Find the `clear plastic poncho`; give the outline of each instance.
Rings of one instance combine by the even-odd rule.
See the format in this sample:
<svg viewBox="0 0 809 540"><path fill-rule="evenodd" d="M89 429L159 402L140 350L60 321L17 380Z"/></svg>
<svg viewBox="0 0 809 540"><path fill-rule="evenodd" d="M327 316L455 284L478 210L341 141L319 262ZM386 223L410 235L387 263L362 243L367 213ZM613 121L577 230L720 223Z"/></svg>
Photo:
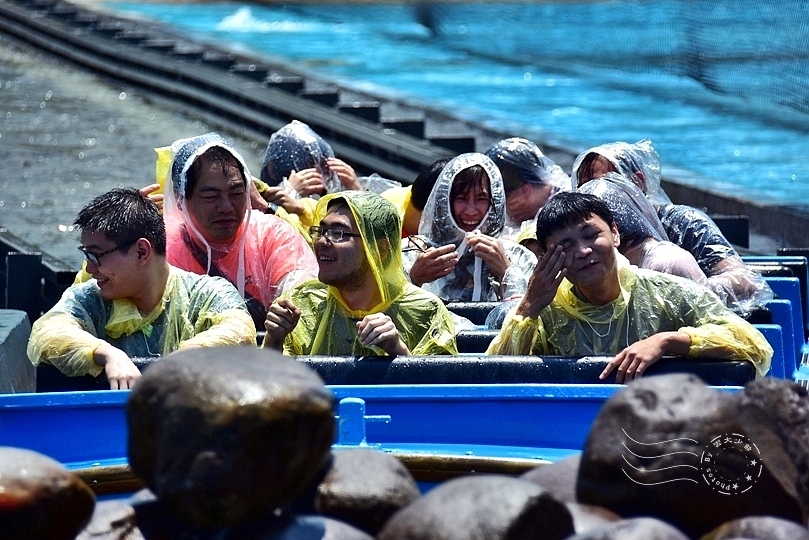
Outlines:
<svg viewBox="0 0 809 540"><path fill-rule="evenodd" d="M499 239L510 261L510 265L504 276L502 284L497 283L481 259L476 257L467 244L468 235L483 234L497 238L501 233L505 224L505 195L499 170L492 160L480 153L465 153L451 160L443 169L427 201L420 221L419 234L435 247L452 243L456 245L459 261L452 273L422 286L447 302L468 301L495 301L525 293L530 276L536 263L536 256L526 248L509 240ZM466 232L458 226L452 214L452 203L450 196L453 182L458 173L476 165L481 166L489 177L491 198L489 209L478 228L472 232ZM411 267L415 259L415 252L408 252L407 269Z"/></svg>
<svg viewBox="0 0 809 540"><path fill-rule="evenodd" d="M661 165L660 158L650 139L643 139L633 144L622 142L609 143L594 147L580 154L573 163L571 179L574 186L578 186L580 182L579 172L583 162L591 154L597 154L607 159L616 169L618 174L625 178L631 179L636 185L644 185L643 192L653 205L667 204L672 202L661 187Z"/></svg>
<svg viewBox="0 0 809 540"><path fill-rule="evenodd" d="M103 342L107 342L127 353L131 358L163 356L181 348L195 346L256 345L256 331L242 299L232 285L223 279L199 275L171 267L161 302L147 315L141 314L133 303L128 299L104 300L95 280L72 286L66 290L57 304L34 323L27 350L29 359L35 366L43 362L53 364L67 376L98 375L105 369L93 361L94 350Z"/></svg>
<svg viewBox="0 0 809 540"><path fill-rule="evenodd" d="M244 298L257 327L263 329L266 309L277 296L296 285L317 275L318 267L313 253L306 241L290 224L279 218L250 210L249 191L245 191L246 210L240 227L234 239L229 242L219 243L209 242L195 225L188 211L185 196L188 170L196 159L213 146L224 148L238 160L246 179L251 178L250 173L240 154L217 133L209 133L204 135L177 141L172 145L173 157L165 192L164 213L167 235L167 258L170 264L192 272L224 277L235 285Z"/></svg>
<svg viewBox="0 0 809 540"><path fill-rule="evenodd" d="M344 189L337 175L328 166L327 159L335 155L330 145L306 124L297 120L294 120L271 135L261 166L260 179L271 186L284 185L294 192L290 185L285 184L286 180L293 171L315 168L321 175L327 192L332 193Z"/></svg>
<svg viewBox="0 0 809 540"><path fill-rule="evenodd" d="M625 178L615 173L607 173L604 178L592 180L577 189L580 192L594 195L606 203L613 215L620 235L619 251L638 267L654 270L690 279L705 285L708 281L694 258L690 253L669 241L654 208L639 188Z"/></svg>
<svg viewBox="0 0 809 540"><path fill-rule="evenodd" d="M689 335L692 342L687 356L746 360L752 362L761 377L769 370L773 350L762 334L750 324L725 308L712 293L702 286L691 281L634 267L620 254L616 253L621 291L617 299L605 305L597 306L580 299L574 292L574 286L568 279L563 280L552 302L534 319L520 316L513 312L508 317L501 331L488 349L487 354L584 356L589 355L615 355L630 344L663 331L681 331Z"/></svg>
<svg viewBox="0 0 809 540"><path fill-rule="evenodd" d="M616 142L595 147L579 155L574 162L572 176L574 186L579 184L579 170L585 158L593 153L603 156L611 162L623 177L636 179L638 170L642 173L646 197L657 209L658 216L664 228L668 240L689 252L696 260L700 268L707 277L707 286L720 297L728 308L741 315L746 315L752 308L764 304L775 296L762 276L748 268L712 220L703 212L687 205L674 205L661 187L661 171L660 158L649 139L644 139L636 143Z"/></svg>
<svg viewBox="0 0 809 540"><path fill-rule="evenodd" d="M572 187L571 179L563 170L542 152L536 144L529 140L522 138L516 137L502 140L495 143L483 152L498 166L502 176L505 168L517 174L523 182L536 185L551 185L551 190L549 198L561 191L570 191ZM517 239L522 232L531 227L535 227L536 219L530 219L518 224L507 213L507 222L502 234L503 238Z"/></svg>
<svg viewBox="0 0 809 540"><path fill-rule="evenodd" d="M550 184L554 188L553 193L561 191L570 191L572 187L570 177L563 170L542 152L536 144L529 140L515 137L502 140L490 146L483 153L488 157L500 168L504 165L509 166L518 172L521 179L526 183L542 185Z"/></svg>
<svg viewBox="0 0 809 540"><path fill-rule="evenodd" d="M666 204L659 207L658 214L670 240L692 254L707 277L707 286L733 311L743 316L749 313L754 307L763 305L774 298L774 293L761 275L747 266L710 217L701 210L685 205Z"/></svg>
<svg viewBox="0 0 809 540"><path fill-rule="evenodd" d="M381 197L371 192L347 191L322 197L317 206L318 223L324 218L331 200L341 198L347 202L361 235L366 257L380 294L381 302L369 311L352 310L344 301L338 289L315 280L302 284L286 295L301 311L300 321L284 341L284 353L291 355L336 355L371 356L388 355L379 347L366 348L359 343L356 323L369 314L383 312L391 318L412 355L457 354L452 318L440 299L408 282L403 270L401 256L400 221L396 209Z"/></svg>

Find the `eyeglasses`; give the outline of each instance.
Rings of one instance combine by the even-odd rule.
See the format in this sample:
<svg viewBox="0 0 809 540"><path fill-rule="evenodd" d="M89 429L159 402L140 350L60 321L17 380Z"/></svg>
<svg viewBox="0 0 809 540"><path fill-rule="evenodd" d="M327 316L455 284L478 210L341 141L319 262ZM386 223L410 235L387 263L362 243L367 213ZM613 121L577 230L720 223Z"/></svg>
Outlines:
<svg viewBox="0 0 809 540"><path fill-rule="evenodd" d="M423 253L427 251L431 246L429 242L425 239L421 237L417 236L408 236L405 240L406 244L402 248L402 252L419 251L417 252Z"/></svg>
<svg viewBox="0 0 809 540"><path fill-rule="evenodd" d="M340 243L347 240L347 237L361 237L361 235L359 234L347 232L341 229L324 228L317 226L311 226L309 229L310 234L315 241L321 237L325 237L330 243Z"/></svg>
<svg viewBox="0 0 809 540"><path fill-rule="evenodd" d="M82 253L86 261L96 266L100 266L101 262L100 261L101 258L122 248L123 247L129 247L127 246L119 245L103 252L98 254L90 252L83 246L79 246L78 248Z"/></svg>

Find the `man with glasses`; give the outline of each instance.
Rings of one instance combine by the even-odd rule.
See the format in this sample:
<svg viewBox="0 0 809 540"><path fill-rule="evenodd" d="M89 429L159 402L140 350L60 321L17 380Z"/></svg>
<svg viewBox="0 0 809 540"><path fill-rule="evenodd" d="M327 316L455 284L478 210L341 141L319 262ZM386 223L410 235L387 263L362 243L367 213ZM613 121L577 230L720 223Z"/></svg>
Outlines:
<svg viewBox="0 0 809 540"><path fill-rule="evenodd" d="M224 279L190 273L169 265L166 258L166 236L164 222L156 205L134 188L112 190L94 199L80 211L74 223L82 231L80 251L84 254L87 270L93 279L70 287L55 306L34 323L28 346L28 355L33 364L51 363L68 376L99 375L103 370L112 389L129 389L141 375L131 358L160 356L181 348L256 344L256 332L243 300L234 286Z"/></svg>
<svg viewBox="0 0 809 540"><path fill-rule="evenodd" d="M316 211L319 225L311 228L318 268L318 280L303 283L271 305L265 322L266 334L262 346L282 348L286 355L342 355L367 356L457 354L452 319L444 304L434 295L409 283L404 273L401 258L400 217L394 206L379 196L369 192L348 191L326 196L319 201Z"/></svg>

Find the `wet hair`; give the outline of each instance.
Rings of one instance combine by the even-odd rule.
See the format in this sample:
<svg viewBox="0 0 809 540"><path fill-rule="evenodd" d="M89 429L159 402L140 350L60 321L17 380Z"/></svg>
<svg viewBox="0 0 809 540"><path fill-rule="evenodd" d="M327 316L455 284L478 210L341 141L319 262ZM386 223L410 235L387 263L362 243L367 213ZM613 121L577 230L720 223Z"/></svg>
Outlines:
<svg viewBox="0 0 809 540"><path fill-rule="evenodd" d="M422 170L415 179L411 187L411 205L419 211L423 211L429 197L443 169L453 158L447 157L438 160Z"/></svg>
<svg viewBox="0 0 809 540"><path fill-rule="evenodd" d="M124 254L142 237L150 242L155 253L166 256L166 233L163 218L156 204L136 189L131 187L114 189L96 197L81 209L73 223L80 229L89 233L103 233L105 237L116 244Z"/></svg>
<svg viewBox="0 0 809 540"><path fill-rule="evenodd" d="M606 157L596 152L591 152L586 155L580 164L576 173L578 185L581 185L586 182L597 178L593 172L594 164L600 159L607 161L615 169L615 172L618 172L617 167ZM583 177L587 179L585 182L582 182Z"/></svg>
<svg viewBox="0 0 809 540"><path fill-rule="evenodd" d="M473 165L457 173L453 181L450 193L450 201L464 195L470 191L476 189L485 188L491 193L491 187L490 180L484 168L479 165Z"/></svg>
<svg viewBox="0 0 809 540"><path fill-rule="evenodd" d="M614 217L609 207L604 201L593 195L576 192L561 192L552 198L542 208L537 217L537 239L542 250L547 249L547 240L552 234L565 228L573 226L586 220L592 215L596 215L610 225L614 224Z"/></svg>
<svg viewBox="0 0 809 540"><path fill-rule="evenodd" d="M220 146L213 146L197 157L187 172L187 179L185 189L185 199L190 200L195 187L202 172L203 167L211 163L221 166L223 173L227 174L230 169L234 168L238 170L243 181L245 187L247 187L247 180L245 172L239 160L228 150Z"/></svg>

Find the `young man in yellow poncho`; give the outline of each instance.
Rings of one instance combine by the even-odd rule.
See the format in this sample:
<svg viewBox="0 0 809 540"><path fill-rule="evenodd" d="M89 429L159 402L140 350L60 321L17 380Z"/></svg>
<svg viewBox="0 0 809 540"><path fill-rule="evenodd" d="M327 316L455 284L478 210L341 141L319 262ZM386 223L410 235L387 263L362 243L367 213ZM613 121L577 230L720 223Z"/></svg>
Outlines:
<svg viewBox="0 0 809 540"><path fill-rule="evenodd" d="M769 370L773 350L760 332L725 307L716 295L703 286L689 280L632 266L617 251L620 241L619 233L609 209L604 202L594 196L581 193L559 193L537 215L537 236L542 255L531 278L526 294L489 348L487 354L615 355L599 377L605 378L615 369L617 382L633 380L664 355L742 359L752 362L761 376Z"/></svg>
<svg viewBox="0 0 809 540"><path fill-rule="evenodd" d="M402 267L400 241L400 220L396 209L381 197L369 192L348 191L325 196L319 202L317 207L318 225L311 228L319 267L318 279L301 284L273 304L268 311L263 346L281 348L288 355L348 355L361 356L457 354L452 319L447 309L435 295L408 283Z"/></svg>
<svg viewBox="0 0 809 540"><path fill-rule="evenodd" d="M28 346L28 356L34 365L44 362L53 364L67 376L98 375L104 371L112 389L129 389L141 375L131 358L161 356L182 348L241 344L256 346L255 327L238 291L226 279L190 273L169 265L166 259L166 234L164 222L156 205L133 187L113 190L95 198L79 212L74 224L82 230L80 250L84 253L91 280L70 287L55 306L34 323Z"/></svg>

